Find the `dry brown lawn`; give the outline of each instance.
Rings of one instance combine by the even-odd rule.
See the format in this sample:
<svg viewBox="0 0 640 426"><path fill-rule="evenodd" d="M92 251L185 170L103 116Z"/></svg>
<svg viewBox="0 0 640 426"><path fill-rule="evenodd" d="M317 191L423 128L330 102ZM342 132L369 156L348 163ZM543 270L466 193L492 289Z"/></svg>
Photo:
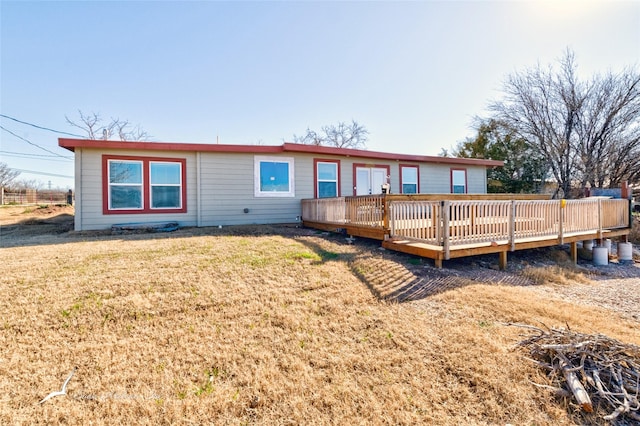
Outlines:
<svg viewBox="0 0 640 426"><path fill-rule="evenodd" d="M371 243L348 245L343 238L290 227L245 227L186 229L167 234L110 235L106 233L47 232L44 236L32 229L52 224L68 226L65 208L44 212L1 208L0 215L1 260L0 289L0 424L361 424L522 425L603 424L595 417L576 413L569 401L558 400L531 382L546 384L545 374L523 359L523 353L514 348L524 330L502 324L508 322L565 326L587 333L600 332L629 343L640 344L639 324L607 310L545 299L526 286L469 283L410 302L396 303L377 299L366 270L367 258L384 255ZM75 367L65 395L38 404L47 394L59 388ZM389 254L392 262L414 262L413 258Z"/></svg>

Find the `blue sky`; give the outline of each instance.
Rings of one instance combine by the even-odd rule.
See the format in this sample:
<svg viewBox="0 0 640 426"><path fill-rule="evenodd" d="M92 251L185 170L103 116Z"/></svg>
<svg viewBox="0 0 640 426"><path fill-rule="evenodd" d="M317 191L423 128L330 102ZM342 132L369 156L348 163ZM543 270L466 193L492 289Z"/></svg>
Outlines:
<svg viewBox="0 0 640 426"><path fill-rule="evenodd" d="M0 113L31 123L77 134L65 121L65 115L77 119L77 111L100 113L105 118L118 117L142 126L156 141L206 143L256 144L277 145L311 129L354 119L369 129L369 150L434 155L474 134L470 126L475 115L486 115L486 103L499 97L501 85L507 75L539 63L548 64L560 57L568 46L575 52L580 73L587 79L596 72L617 71L628 65L640 65L640 1L552 2L535 1L309 2L231 2L109 1L37 2L0 0L1 72ZM64 188L73 188L73 163L68 158L39 156L52 155L0 129L0 160L17 169L35 171L41 174L22 172L21 179L34 179ZM13 133L59 155L70 157L71 153L56 146L59 135L2 118L0 124Z"/></svg>

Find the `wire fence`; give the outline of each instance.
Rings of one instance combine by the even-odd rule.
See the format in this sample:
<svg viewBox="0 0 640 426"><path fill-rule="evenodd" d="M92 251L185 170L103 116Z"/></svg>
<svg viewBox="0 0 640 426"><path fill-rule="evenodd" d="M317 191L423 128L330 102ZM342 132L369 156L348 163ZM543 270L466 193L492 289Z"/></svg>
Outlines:
<svg viewBox="0 0 640 426"><path fill-rule="evenodd" d="M74 201L74 195L72 191L64 192L66 191L44 190L38 191L34 189L30 189L14 192L8 192L1 188L0 193L0 205L19 205L42 204L67 204L72 205Z"/></svg>

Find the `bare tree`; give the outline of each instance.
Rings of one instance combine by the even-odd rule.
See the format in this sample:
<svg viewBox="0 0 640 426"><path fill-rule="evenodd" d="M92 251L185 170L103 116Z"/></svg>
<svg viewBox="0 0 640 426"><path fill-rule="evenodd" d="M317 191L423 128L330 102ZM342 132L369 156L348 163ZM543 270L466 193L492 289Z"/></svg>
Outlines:
<svg viewBox="0 0 640 426"><path fill-rule="evenodd" d="M112 118L106 124L99 114L94 112L85 115L81 110L78 111L80 118L78 122L71 120L69 117L65 116L67 123L74 127L81 129L87 134L88 139L103 139L107 140L116 135L121 141L147 141L151 136L138 125L132 126L128 120L122 120L118 118Z"/></svg>
<svg viewBox="0 0 640 426"><path fill-rule="evenodd" d="M366 149L366 142L368 139L368 130L354 120L349 124L341 122L336 125L331 125L323 126L320 133L308 128L303 136L293 135L294 142L305 144L331 146L341 148Z"/></svg>
<svg viewBox="0 0 640 426"><path fill-rule="evenodd" d="M640 74L628 69L616 76L610 72L593 80L589 86L589 95L586 99L585 106L581 111L578 129L579 139L579 150L582 161L582 185L589 183L593 187L616 186L625 180L640 182L640 170L638 166L640 159Z"/></svg>
<svg viewBox="0 0 640 426"><path fill-rule="evenodd" d="M44 183L36 179L24 179L20 180L17 180L11 183L11 189L15 191L23 191L27 189L33 189L37 191L44 189Z"/></svg>
<svg viewBox="0 0 640 426"><path fill-rule="evenodd" d="M20 174L20 172L9 167L7 163L0 162L0 188L9 186Z"/></svg>
<svg viewBox="0 0 640 426"><path fill-rule="evenodd" d="M604 76L596 75L588 83L580 82L576 74L577 68L573 52L568 49L560 60L558 71L552 65L545 69L540 66L510 75L504 84L504 97L490 106L495 118L504 123L534 147L545 159L564 196L569 196L572 186L589 184L595 187L616 184L625 179L631 180L639 178L637 168L639 158L640 86L640 75L630 68L618 75L610 73Z"/></svg>

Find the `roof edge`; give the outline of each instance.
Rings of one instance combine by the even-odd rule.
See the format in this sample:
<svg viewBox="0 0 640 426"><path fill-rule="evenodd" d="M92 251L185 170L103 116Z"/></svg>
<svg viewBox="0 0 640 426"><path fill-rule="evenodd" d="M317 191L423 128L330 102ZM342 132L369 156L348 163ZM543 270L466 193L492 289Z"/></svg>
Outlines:
<svg viewBox="0 0 640 426"><path fill-rule="evenodd" d="M391 153L358 149L287 143L280 145L241 145L186 143L166 142L141 142L59 138L58 142L59 146L73 152L78 148L90 148L97 149L101 148L118 149L173 151L247 153L272 153L291 152L341 156L348 157L377 159L381 160L411 162L482 166L490 167L503 166L504 162L499 160L446 157Z"/></svg>

